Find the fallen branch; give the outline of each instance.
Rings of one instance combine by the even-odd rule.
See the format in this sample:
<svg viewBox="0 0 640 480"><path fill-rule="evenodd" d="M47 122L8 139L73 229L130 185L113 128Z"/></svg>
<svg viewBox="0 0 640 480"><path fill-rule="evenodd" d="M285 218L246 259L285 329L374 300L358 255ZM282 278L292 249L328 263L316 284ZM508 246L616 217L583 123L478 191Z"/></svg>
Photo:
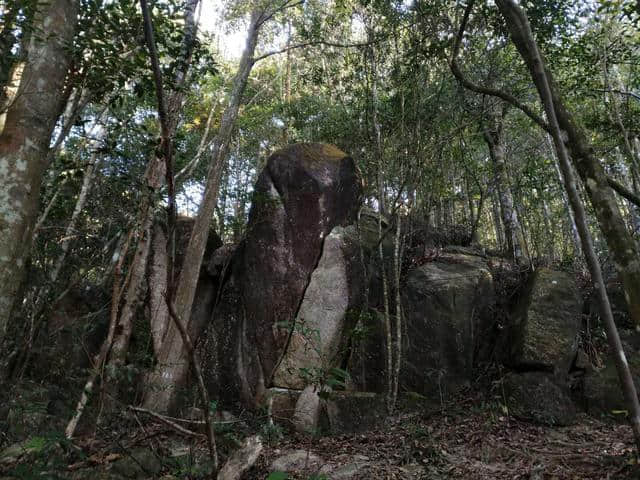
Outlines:
<svg viewBox="0 0 640 480"><path fill-rule="evenodd" d="M154 418L175 430L180 433L184 435L198 437L205 437L205 435L193 431L183 427L174 422L165 416L151 410L145 409L146 408L131 406L127 407L132 411L144 413Z"/></svg>

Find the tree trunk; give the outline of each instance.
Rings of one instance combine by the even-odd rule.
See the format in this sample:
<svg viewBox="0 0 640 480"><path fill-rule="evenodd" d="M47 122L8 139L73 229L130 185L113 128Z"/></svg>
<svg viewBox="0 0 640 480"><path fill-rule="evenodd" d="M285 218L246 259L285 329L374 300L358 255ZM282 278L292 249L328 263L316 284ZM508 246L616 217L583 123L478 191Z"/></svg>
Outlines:
<svg viewBox="0 0 640 480"><path fill-rule="evenodd" d="M40 4L33 24L42 30L44 35L33 35L29 45L28 54L17 96L8 111L4 127L0 135L0 343L4 338L6 327L17 299L18 289L23 279L26 259L29 254L28 248L31 244L32 230L36 220L42 176L47 166L47 153L52 132L56 122L62 89L69 63L69 49L76 25L78 4L77 0L51 0Z"/></svg>
<svg viewBox="0 0 640 480"><path fill-rule="evenodd" d="M553 163L558 178L562 193L563 203L568 214L569 221L574 247L574 255L582 258L582 250L579 233L578 232L575 218L569 202L566 190L563 187L563 179L556 153L554 147L552 138L548 135L545 135L546 140L552 155L554 156Z"/></svg>
<svg viewBox="0 0 640 480"><path fill-rule="evenodd" d="M490 193L491 197L492 213L493 224L496 238L496 243L498 250L503 250L505 247L505 236L501 219L499 197L495 183L495 178L494 180L494 184Z"/></svg>
<svg viewBox="0 0 640 480"><path fill-rule="evenodd" d="M138 237L136 249L130 268L130 278L124 298L124 303L117 321L117 331L112 343L108 361L112 371L116 371L125 364L126 358L133 329L133 321L143 293L146 287L146 275L149 256L157 193L162 187L166 170L164 159L156 156L156 152L153 152L145 173L145 190L142 195L138 212L136 225ZM183 85L190 65L196 31L195 12L199 0L189 0L185 5L185 29L179 66L173 79L174 85L168 96L166 115L166 131L162 133L172 140L176 130L184 97ZM156 320L152 315L151 320L151 330L158 329L155 325ZM171 242L171 231L166 241ZM167 265L168 270L173 267Z"/></svg>
<svg viewBox="0 0 640 480"><path fill-rule="evenodd" d="M19 5L14 2L7 6L3 12L3 27L0 33L0 111L4 107L5 95L4 90L9 80L13 64L15 58L13 52L15 44L15 37L13 33L19 13Z"/></svg>
<svg viewBox="0 0 640 480"><path fill-rule="evenodd" d="M593 207L601 230L611 253L622 282L630 315L636 325L640 329L640 252L628 230L617 203L613 190L609 187L603 167L595 157L592 149L583 133L576 124L561 99L554 84L552 75L540 61L532 56L530 45L530 39L526 37L525 26L515 12L520 10L512 1L501 0L497 3L508 25L513 41L530 71L537 87L539 81L547 81L560 128L566 137L566 143Z"/></svg>
<svg viewBox="0 0 640 480"><path fill-rule="evenodd" d="M524 241L510 185L507 176L505 160L505 148L503 134L503 126L506 110L502 109L501 114L490 114L489 123L484 129L484 138L488 146L494 170L494 179L498 196L505 237L505 244L510 255L519 263L524 257Z"/></svg>
<svg viewBox="0 0 640 480"><path fill-rule="evenodd" d="M246 45L240 61L239 69L234 79L228 105L223 115L219 131L214 140L204 195L197 215L178 280L175 299L176 317L182 319L187 331L191 332L190 316L201 266L218 195L225 157L246 84L254 62L253 58L263 17L263 10L257 9L252 12ZM168 328L160 351L156 352L157 366L149 377L145 406L153 407L157 411L168 411L174 402L176 392L183 384L189 369L189 361L180 334L174 322ZM199 332L195 332L194 342L197 338Z"/></svg>
<svg viewBox="0 0 640 480"><path fill-rule="evenodd" d="M640 406L633 380L614 321L599 263L592 242L587 222L585 210L576 187L565 142L566 131L562 130L561 116L565 115L565 122L571 120L566 111L559 103L553 91L551 74L546 70L544 62L536 44L527 18L523 10L511 0L495 0L506 22L512 36L522 56L526 61L533 80L537 88L545 110L558 156L566 190L576 219L584 253L595 287L611 353L614 359L623 391L629 407L630 420L637 448L640 454ZM587 190L596 193L596 197L600 199L607 198L605 193L597 192L598 186L591 175L586 175L587 181L591 180L592 185L587 185ZM611 192L606 182L600 188ZM592 169L590 173L597 172L597 169ZM562 115L556 115L559 110Z"/></svg>

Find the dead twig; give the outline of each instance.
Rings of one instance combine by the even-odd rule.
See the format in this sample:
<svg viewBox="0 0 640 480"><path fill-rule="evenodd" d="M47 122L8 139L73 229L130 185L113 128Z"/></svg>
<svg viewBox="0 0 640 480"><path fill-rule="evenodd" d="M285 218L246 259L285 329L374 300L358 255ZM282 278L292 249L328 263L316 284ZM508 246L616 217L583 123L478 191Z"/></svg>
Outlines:
<svg viewBox="0 0 640 480"><path fill-rule="evenodd" d="M187 436L200 437L205 437L205 435L193 431L183 427L166 417L156 412L141 407L137 407L129 405L129 410L136 412L144 413L156 419L162 423L170 427L179 433Z"/></svg>

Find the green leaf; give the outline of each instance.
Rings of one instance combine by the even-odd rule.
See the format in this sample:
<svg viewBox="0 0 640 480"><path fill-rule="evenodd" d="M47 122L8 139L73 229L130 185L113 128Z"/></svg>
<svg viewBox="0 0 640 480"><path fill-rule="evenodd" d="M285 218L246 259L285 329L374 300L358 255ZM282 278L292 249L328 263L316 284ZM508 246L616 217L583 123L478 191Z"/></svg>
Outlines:
<svg viewBox="0 0 640 480"><path fill-rule="evenodd" d="M28 449L32 449L37 452L42 451L45 446L47 442L47 439L43 437L37 436L32 438L26 443L25 447Z"/></svg>
<svg viewBox="0 0 640 480"><path fill-rule="evenodd" d="M268 475L267 480L285 480L289 479L287 474L288 473L276 471L278 472L273 472Z"/></svg>

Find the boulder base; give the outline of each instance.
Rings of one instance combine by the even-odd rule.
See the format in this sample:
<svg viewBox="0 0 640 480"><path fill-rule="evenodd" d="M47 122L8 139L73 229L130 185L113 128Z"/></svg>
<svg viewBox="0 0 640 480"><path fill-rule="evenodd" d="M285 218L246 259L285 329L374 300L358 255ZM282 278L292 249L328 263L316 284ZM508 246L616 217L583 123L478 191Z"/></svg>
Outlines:
<svg viewBox="0 0 640 480"><path fill-rule="evenodd" d="M569 394L569 390L566 381L546 372L528 372L524 373L510 373L503 380L503 387L509 412L517 418L547 425L570 425L575 422L576 408Z"/></svg>

